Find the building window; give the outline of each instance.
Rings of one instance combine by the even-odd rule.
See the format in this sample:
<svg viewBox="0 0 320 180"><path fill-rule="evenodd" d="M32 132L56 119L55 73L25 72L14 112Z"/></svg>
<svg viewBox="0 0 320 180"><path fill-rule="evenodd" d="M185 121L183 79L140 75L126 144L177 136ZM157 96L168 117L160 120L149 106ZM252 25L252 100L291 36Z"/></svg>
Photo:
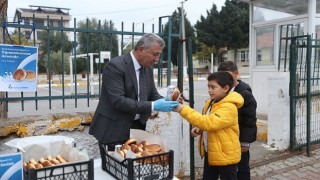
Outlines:
<svg viewBox="0 0 320 180"><path fill-rule="evenodd" d="M34 25L43 26L44 26L44 20L36 19L35 18Z"/></svg>
<svg viewBox="0 0 320 180"><path fill-rule="evenodd" d="M257 61L261 61L262 59L261 50L258 50L257 53Z"/></svg>
<svg viewBox="0 0 320 180"><path fill-rule="evenodd" d="M41 39L43 35L43 32L41 31L36 31L36 33L37 39Z"/></svg>
<svg viewBox="0 0 320 180"><path fill-rule="evenodd" d="M298 36L300 36L304 34L304 23L297 23L295 24L291 24L281 25L280 28L280 32L279 57L280 66L279 69L282 68L283 68L286 70L288 70L289 66L288 67L290 57L290 53L291 37Z"/></svg>
<svg viewBox="0 0 320 180"><path fill-rule="evenodd" d="M237 61L244 62L248 62L249 60L249 51L248 50L244 50L242 51L238 51L237 54Z"/></svg>
<svg viewBox="0 0 320 180"><path fill-rule="evenodd" d="M54 27L54 21L53 20L49 20L49 26Z"/></svg>
<svg viewBox="0 0 320 180"><path fill-rule="evenodd" d="M199 65L204 65L208 64L209 61L204 59L198 61Z"/></svg>
<svg viewBox="0 0 320 180"><path fill-rule="evenodd" d="M255 49L256 55L256 65L260 66L269 65L274 65L274 37L275 27L263 27L261 28L256 28L255 32L256 38L256 51Z"/></svg>
<svg viewBox="0 0 320 180"><path fill-rule="evenodd" d="M63 22L61 21L56 22L58 23L58 27L62 27L63 26Z"/></svg>
<svg viewBox="0 0 320 180"><path fill-rule="evenodd" d="M30 25L30 19L26 18L25 20L24 18L24 24L26 25Z"/></svg>

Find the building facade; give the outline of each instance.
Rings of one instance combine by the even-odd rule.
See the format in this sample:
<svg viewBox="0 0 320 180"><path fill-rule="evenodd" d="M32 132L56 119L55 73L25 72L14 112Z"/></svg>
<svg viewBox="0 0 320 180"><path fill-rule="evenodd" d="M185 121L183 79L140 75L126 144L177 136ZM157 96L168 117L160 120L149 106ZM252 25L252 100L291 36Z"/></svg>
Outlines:
<svg viewBox="0 0 320 180"><path fill-rule="evenodd" d="M30 5L30 8L17 8L14 17L14 22L20 22L21 24L28 25L34 25L38 27L44 27L48 26L53 27L69 27L69 23L71 19L71 14L70 16L69 11L71 9L66 8L56 7L40 6L36 6ZM39 39L43 30L41 29L37 29L33 31L34 30L27 29L21 29L22 33L28 38L32 40L35 38L36 46L39 46L41 43ZM33 34L31 33L35 33L35 36Z"/></svg>

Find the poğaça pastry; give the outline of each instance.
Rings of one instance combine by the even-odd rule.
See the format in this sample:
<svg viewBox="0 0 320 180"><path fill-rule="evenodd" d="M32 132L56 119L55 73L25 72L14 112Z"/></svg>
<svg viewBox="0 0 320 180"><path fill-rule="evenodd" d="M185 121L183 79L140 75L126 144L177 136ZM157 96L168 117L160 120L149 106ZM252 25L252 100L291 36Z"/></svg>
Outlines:
<svg viewBox="0 0 320 180"><path fill-rule="evenodd" d="M23 164L25 169L40 169L40 168L53 166L65 163L67 163L67 162L61 155L57 155L56 158L52 158L49 154L47 157L48 158L43 158L43 157L38 160L40 161L37 161L34 159L33 158Z"/></svg>
<svg viewBox="0 0 320 180"><path fill-rule="evenodd" d="M125 142L120 149L115 150L121 157L126 158L126 155L128 151L129 151L133 152L136 156L136 158L150 156L165 153L165 150L158 144L150 144L149 142L145 141L138 142L135 138L131 138ZM140 161L142 163L146 164L151 163L164 165L164 166L168 164L168 155L159 155L161 156L156 156L148 158L146 158Z"/></svg>
<svg viewBox="0 0 320 180"><path fill-rule="evenodd" d="M172 92L170 100L173 101L177 101L180 95L180 91L178 87L175 87L173 91Z"/></svg>

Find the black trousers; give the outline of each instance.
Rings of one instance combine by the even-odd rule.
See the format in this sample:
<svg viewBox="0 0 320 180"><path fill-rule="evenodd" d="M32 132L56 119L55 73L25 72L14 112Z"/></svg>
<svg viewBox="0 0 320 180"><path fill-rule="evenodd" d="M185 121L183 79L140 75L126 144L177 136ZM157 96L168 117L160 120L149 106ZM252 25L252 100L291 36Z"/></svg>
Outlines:
<svg viewBox="0 0 320 180"><path fill-rule="evenodd" d="M141 120L134 120L133 125L132 123L131 129L136 129L145 130L146 128L146 124L143 124L139 121ZM106 146L107 150L110 151L114 151L116 143L110 143L106 144L99 142L100 153L102 149L102 153L103 151L102 146Z"/></svg>
<svg viewBox="0 0 320 180"><path fill-rule="evenodd" d="M237 168L238 164L235 164L223 166L210 166L208 163L208 156L206 152L205 156L204 163L203 180L218 180L219 176L221 180L237 180Z"/></svg>
<svg viewBox="0 0 320 180"><path fill-rule="evenodd" d="M249 165L250 155L249 151L242 153L241 156L241 160L238 164L238 169L237 176L239 180L250 180L250 167Z"/></svg>

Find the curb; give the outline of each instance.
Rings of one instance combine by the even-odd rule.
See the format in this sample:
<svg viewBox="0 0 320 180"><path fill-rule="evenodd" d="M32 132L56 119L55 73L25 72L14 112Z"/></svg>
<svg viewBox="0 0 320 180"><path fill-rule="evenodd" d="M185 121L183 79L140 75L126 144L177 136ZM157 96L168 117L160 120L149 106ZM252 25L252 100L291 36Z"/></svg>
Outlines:
<svg viewBox="0 0 320 180"><path fill-rule="evenodd" d="M258 119L256 125L257 123L257 139L263 140L267 141L268 135L268 121L266 120L262 120Z"/></svg>
<svg viewBox="0 0 320 180"><path fill-rule="evenodd" d="M66 87L71 87L71 83L67 83L63 84L62 83L54 84L56 83L51 83L51 87L62 87L64 85ZM87 82L80 82L76 84L74 83L72 83L74 87L75 85L77 86L87 86ZM49 87L49 86L48 82L47 84L38 84L37 87L41 87L44 88ZM94 82L93 85L97 85L99 84L98 82Z"/></svg>

